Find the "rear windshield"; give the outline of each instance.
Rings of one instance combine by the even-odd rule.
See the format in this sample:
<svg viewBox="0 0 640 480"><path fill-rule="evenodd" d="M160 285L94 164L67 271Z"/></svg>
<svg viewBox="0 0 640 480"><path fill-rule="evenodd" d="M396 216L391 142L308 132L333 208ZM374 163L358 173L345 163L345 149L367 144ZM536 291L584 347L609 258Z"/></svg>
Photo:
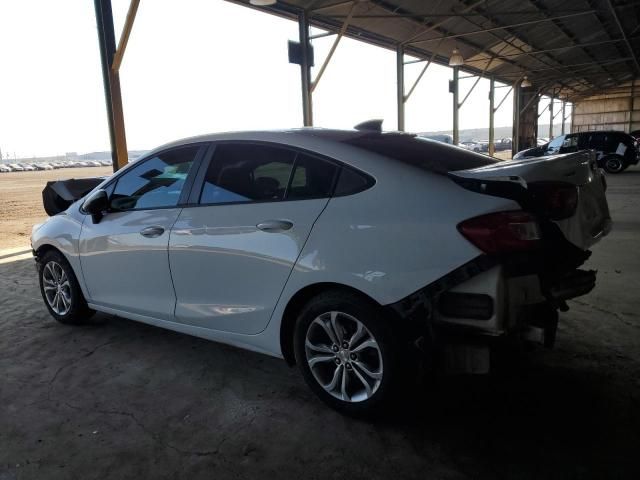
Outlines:
<svg viewBox="0 0 640 480"><path fill-rule="evenodd" d="M501 161L488 156L472 152L467 150L417 136L408 134L387 133L383 134L376 134L354 137L342 140L345 143L378 154L383 155L428 171L443 174L453 171L471 169L493 164Z"/></svg>

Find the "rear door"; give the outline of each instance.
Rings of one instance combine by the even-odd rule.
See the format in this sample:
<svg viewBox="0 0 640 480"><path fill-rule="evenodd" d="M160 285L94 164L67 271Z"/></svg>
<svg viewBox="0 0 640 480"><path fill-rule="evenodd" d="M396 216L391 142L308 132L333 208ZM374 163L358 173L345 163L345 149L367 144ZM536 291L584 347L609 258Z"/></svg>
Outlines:
<svg viewBox="0 0 640 480"><path fill-rule="evenodd" d="M335 163L280 146L234 142L217 144L209 165L202 169L202 178L196 180L190 201L195 205L183 209L172 230L169 245L169 261L177 299L175 313L176 320L183 323L220 331L255 335L266 327L280 295L316 220L327 204L339 169Z"/></svg>

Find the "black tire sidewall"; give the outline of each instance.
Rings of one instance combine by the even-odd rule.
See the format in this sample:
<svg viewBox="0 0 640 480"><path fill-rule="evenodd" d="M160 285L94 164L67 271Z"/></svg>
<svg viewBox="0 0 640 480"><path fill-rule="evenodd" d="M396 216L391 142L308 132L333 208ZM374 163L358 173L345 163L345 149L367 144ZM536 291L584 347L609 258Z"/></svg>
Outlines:
<svg viewBox="0 0 640 480"><path fill-rule="evenodd" d="M54 250L50 250L43 255L39 262L38 271L40 291L46 307L52 317L60 323L71 324L79 324L84 323L89 320L93 313L88 307L85 300L78 281L72 268L62 253ZM59 315L51 308L47 300L44 289L43 274L46 263L54 261L63 268L71 286L71 307L65 315Z"/></svg>
<svg viewBox="0 0 640 480"><path fill-rule="evenodd" d="M314 393L323 401L334 409L353 416L359 417L368 416L379 411L392 399L397 377L398 353L396 340L388 321L384 318L380 307L355 294L339 292L327 292L316 297L309 301L303 309L298 317L294 334L294 350L297 363L306 382ZM383 365L383 379L377 390L369 399L359 402L347 402L337 399L327 392L316 380L306 360L305 345L306 333L312 321L320 315L331 311L338 311L346 313L361 321L371 333L377 342L381 353Z"/></svg>
<svg viewBox="0 0 640 480"><path fill-rule="evenodd" d="M605 171L612 174L620 173L625 170L625 165L623 159L617 156L607 156L602 159L602 164ZM608 166L608 162L612 160L618 162L620 168L614 169L610 169Z"/></svg>

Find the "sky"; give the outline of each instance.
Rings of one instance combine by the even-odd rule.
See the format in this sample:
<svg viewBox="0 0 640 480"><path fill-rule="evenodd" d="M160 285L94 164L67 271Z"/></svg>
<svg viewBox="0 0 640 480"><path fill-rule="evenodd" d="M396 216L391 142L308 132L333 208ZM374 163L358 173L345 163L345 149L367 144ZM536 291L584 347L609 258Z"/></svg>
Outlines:
<svg viewBox="0 0 640 480"><path fill-rule="evenodd" d="M288 128L302 125L300 67L288 63L287 41L299 39L296 23L221 0L154 0L141 3L120 71L128 149L148 149L179 138L218 131ZM93 2L86 0L0 1L0 147L3 153L23 157L109 150L109 139ZM386 131L397 128L395 52L345 38L340 44L313 95L314 125L324 127L349 128L366 119L383 118ZM447 91L452 69L432 64L406 105L406 131L435 131L452 129L452 95ZM460 129L488 127L488 80L481 80L460 111ZM311 71L314 78L335 37L314 40L316 67ZM112 0L117 39L124 22L129 0ZM512 99L510 95L496 114L495 127L511 125ZM404 72L407 92L424 64L408 64ZM464 98L475 79L464 79L460 85L460 98ZM508 89L497 89L497 102Z"/></svg>

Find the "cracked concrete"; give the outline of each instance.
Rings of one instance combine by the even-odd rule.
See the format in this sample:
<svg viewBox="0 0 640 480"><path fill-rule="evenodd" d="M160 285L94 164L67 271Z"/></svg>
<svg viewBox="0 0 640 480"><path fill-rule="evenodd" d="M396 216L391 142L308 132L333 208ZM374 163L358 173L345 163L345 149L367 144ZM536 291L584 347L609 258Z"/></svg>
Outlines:
<svg viewBox="0 0 640 480"><path fill-rule="evenodd" d="M40 298L31 258L5 258L0 265L0 474L0 479L205 478L336 478L365 479L412 478L457 479L640 478L640 314L640 256L637 252L640 229L640 171L636 169L609 178L609 196L615 224L614 232L595 248L588 267L598 269L599 283L592 293L571 303L571 311L562 315L556 350L550 352L534 351L519 367L498 375L479 378L439 378L407 398L401 408L376 422L361 422L340 416L314 399L297 372L278 360L116 318L99 315L93 324L83 327L61 326L49 318Z"/></svg>

